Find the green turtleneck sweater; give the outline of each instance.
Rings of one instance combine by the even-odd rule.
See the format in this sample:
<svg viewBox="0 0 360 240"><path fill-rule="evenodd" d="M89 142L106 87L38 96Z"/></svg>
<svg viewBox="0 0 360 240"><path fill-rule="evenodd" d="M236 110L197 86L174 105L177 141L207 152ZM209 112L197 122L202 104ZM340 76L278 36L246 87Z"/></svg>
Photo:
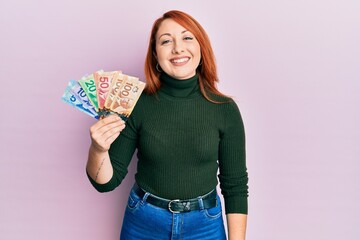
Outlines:
<svg viewBox="0 0 360 240"><path fill-rule="evenodd" d="M155 95L142 94L128 121L126 127L112 144L109 153L114 171L113 176L109 182L104 184L98 184L89 177L92 184L99 192L111 191L119 185L127 173L128 166L136 149L138 158L137 171L135 178L139 186L145 190L163 198L172 199L189 199L207 193L217 186L217 172L219 168L219 178L221 191L224 197L226 213L242 213L247 214L248 179L245 158L245 140L243 122L237 106L232 99L212 95L213 99L227 103L215 104L205 99L200 92L197 76L184 80L176 80L163 73L161 77L162 87Z"/></svg>

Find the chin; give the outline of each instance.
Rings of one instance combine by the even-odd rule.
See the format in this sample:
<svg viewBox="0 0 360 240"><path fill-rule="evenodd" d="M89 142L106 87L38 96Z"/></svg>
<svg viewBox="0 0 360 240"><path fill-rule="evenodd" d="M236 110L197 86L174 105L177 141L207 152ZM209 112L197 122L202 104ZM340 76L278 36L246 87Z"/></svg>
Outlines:
<svg viewBox="0 0 360 240"><path fill-rule="evenodd" d="M181 80L186 79L193 77L196 73L196 72L192 73L185 73L187 74L181 73L175 73L170 76L172 76L177 79Z"/></svg>

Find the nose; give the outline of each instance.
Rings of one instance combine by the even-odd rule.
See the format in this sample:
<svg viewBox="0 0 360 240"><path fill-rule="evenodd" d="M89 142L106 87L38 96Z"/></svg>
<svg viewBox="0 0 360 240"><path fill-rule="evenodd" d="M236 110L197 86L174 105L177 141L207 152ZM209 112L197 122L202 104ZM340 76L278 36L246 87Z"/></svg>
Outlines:
<svg viewBox="0 0 360 240"><path fill-rule="evenodd" d="M182 41L175 41L173 46L172 53L175 54L181 54L179 53L184 52L183 45L181 42Z"/></svg>

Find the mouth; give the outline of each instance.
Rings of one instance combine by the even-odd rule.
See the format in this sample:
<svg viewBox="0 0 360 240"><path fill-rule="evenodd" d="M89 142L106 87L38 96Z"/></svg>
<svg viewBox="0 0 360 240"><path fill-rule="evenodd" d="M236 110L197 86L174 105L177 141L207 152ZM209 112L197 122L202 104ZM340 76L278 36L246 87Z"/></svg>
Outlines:
<svg viewBox="0 0 360 240"><path fill-rule="evenodd" d="M170 62L175 65L183 65L187 63L190 59L190 57L181 57L179 58L174 58L170 59Z"/></svg>

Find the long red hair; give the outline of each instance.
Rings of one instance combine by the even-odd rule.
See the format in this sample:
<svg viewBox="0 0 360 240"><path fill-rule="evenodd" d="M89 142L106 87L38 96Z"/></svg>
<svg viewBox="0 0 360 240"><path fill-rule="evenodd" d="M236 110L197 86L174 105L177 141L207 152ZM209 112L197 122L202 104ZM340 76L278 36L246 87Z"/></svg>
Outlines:
<svg viewBox="0 0 360 240"><path fill-rule="evenodd" d="M148 94L155 94L161 86L161 82L159 78L160 74L156 69L157 61L155 57L156 49L155 47L156 43L156 34L162 22L166 19L171 19L179 24L192 33L199 43L200 44L201 58L201 64L197 67L197 72L199 76L199 83L200 89L204 97L208 100L215 103L221 103L209 97L209 92L219 96L227 97L217 90L216 84L218 81L217 71L214 54L207 34L200 24L191 16L183 12L175 10L173 10L163 14L163 16L156 20L153 25L151 32L147 55L145 61L145 76L147 80L147 84L145 90Z"/></svg>

